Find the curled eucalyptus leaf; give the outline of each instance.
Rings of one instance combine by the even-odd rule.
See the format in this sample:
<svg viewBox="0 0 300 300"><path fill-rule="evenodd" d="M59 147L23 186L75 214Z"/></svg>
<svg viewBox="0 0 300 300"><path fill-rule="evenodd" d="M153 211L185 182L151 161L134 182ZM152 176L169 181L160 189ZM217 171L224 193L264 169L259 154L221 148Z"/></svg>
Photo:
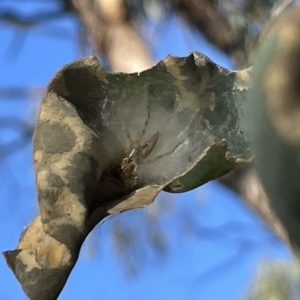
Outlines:
<svg viewBox="0 0 300 300"><path fill-rule="evenodd" d="M238 165L248 163L248 147L240 126L244 102L248 71L231 72L218 66L201 54L194 52L184 58L169 56L152 68L141 73L127 74L114 74L104 71L95 57L90 57L73 62L60 69L50 82L41 105L33 142L37 188L40 211L40 218L29 225L31 229L24 232L17 250L6 252L6 258L30 299L55 299L59 293L77 259L80 248L85 238L97 223L110 214L149 205L161 190L175 193L188 191L228 172ZM30 279L30 273L52 283L36 291L36 281ZM54 254L56 248L61 250L58 258ZM31 242L23 243L24 238ZM55 288L57 280L61 283ZM49 298L42 298L46 293Z"/></svg>

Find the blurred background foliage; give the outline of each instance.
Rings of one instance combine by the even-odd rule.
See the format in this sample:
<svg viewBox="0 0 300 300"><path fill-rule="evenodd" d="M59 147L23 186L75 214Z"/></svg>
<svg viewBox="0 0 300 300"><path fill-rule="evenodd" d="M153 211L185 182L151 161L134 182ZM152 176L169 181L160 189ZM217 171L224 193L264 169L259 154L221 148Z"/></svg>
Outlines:
<svg viewBox="0 0 300 300"><path fill-rule="evenodd" d="M300 276L300 268L299 261L295 259L296 260L284 261L266 261L261 263L258 267L257 273L252 283L249 287L243 299L247 300L266 299L283 300L296 299L300 299L300 288L299 284Z"/></svg>

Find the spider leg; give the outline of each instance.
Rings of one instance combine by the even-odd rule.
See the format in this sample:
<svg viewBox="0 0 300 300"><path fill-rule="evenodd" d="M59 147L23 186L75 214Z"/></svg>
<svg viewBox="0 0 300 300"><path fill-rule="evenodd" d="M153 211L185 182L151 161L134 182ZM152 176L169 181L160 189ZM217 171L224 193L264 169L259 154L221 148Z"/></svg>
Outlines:
<svg viewBox="0 0 300 300"><path fill-rule="evenodd" d="M129 141L131 146L132 144L133 146L134 141L132 139L128 130L119 122L118 123L118 124L121 129Z"/></svg>
<svg viewBox="0 0 300 300"><path fill-rule="evenodd" d="M170 155L183 143L181 142L179 143L171 150L167 152L157 156L153 158L146 161L141 162L140 164L147 164L155 162L160 159L168 155Z"/></svg>
<svg viewBox="0 0 300 300"><path fill-rule="evenodd" d="M144 124L143 129L138 139L140 141L141 141L144 135L147 128L148 124L150 120L150 110L149 99L147 102L147 114Z"/></svg>

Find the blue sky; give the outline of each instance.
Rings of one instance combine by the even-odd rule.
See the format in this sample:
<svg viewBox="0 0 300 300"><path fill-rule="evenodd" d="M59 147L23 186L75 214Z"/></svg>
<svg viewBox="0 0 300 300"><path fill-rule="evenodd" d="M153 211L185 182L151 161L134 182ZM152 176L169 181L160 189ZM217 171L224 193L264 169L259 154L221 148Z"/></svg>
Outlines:
<svg viewBox="0 0 300 300"><path fill-rule="evenodd" d="M173 299L177 300L196 299L237 299L249 283L254 274L257 263L263 259L286 258L290 255L288 250L278 241L261 221L243 205L239 198L216 182L212 182L191 192L179 195L161 194L156 201L164 201L173 207L171 212L162 215L159 220L168 238L169 247L166 256L158 258L149 250L146 264L137 277L133 278L126 273L112 243L110 225L111 220L99 225L83 247L79 260L59 299L96 299L115 300L138 299ZM27 143L17 151L13 148L4 147L11 141L19 138L26 127L21 127L22 131L7 127L7 117L21 119L30 126L34 123L36 116L35 109L40 99L21 99L11 100L1 98L0 103L0 233L0 251L15 249L22 230L38 212L36 200L31 144ZM20 51L16 53L10 50L16 48L15 29L0 22L0 88L22 86L44 87L53 75L62 65L80 57L80 53L75 34L66 39L56 38L57 29L67 31L75 27L73 21L66 17L59 22L47 23L41 28L27 32ZM154 58L157 62L168 54L187 56L190 51L198 51L208 56L217 63L227 68L234 68L231 60L210 45L200 36L189 31L174 18L152 28L155 38L151 41ZM5 263L4 259L0 257L0 300L26 299L19 284ZM116 217L129 224L142 225L145 212L140 210L123 213ZM183 211L193 228L189 231L178 221L183 215ZM97 249L93 255L88 254L90 248Z"/></svg>

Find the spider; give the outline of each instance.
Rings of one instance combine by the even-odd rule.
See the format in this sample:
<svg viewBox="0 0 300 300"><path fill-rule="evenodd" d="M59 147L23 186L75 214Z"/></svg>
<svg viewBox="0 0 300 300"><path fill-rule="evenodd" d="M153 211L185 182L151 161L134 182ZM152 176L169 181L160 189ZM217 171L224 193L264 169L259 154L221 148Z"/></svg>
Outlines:
<svg viewBox="0 0 300 300"><path fill-rule="evenodd" d="M144 159L151 153L157 142L159 135L158 131L148 140L144 143L139 146L138 146L131 151L128 157L125 157L122 161L120 165L119 177L127 186L129 183L129 186L134 187L138 182L138 178L139 177L135 176L138 164L149 163L149 161L145 163ZM156 158L153 162L159 159L160 158Z"/></svg>

